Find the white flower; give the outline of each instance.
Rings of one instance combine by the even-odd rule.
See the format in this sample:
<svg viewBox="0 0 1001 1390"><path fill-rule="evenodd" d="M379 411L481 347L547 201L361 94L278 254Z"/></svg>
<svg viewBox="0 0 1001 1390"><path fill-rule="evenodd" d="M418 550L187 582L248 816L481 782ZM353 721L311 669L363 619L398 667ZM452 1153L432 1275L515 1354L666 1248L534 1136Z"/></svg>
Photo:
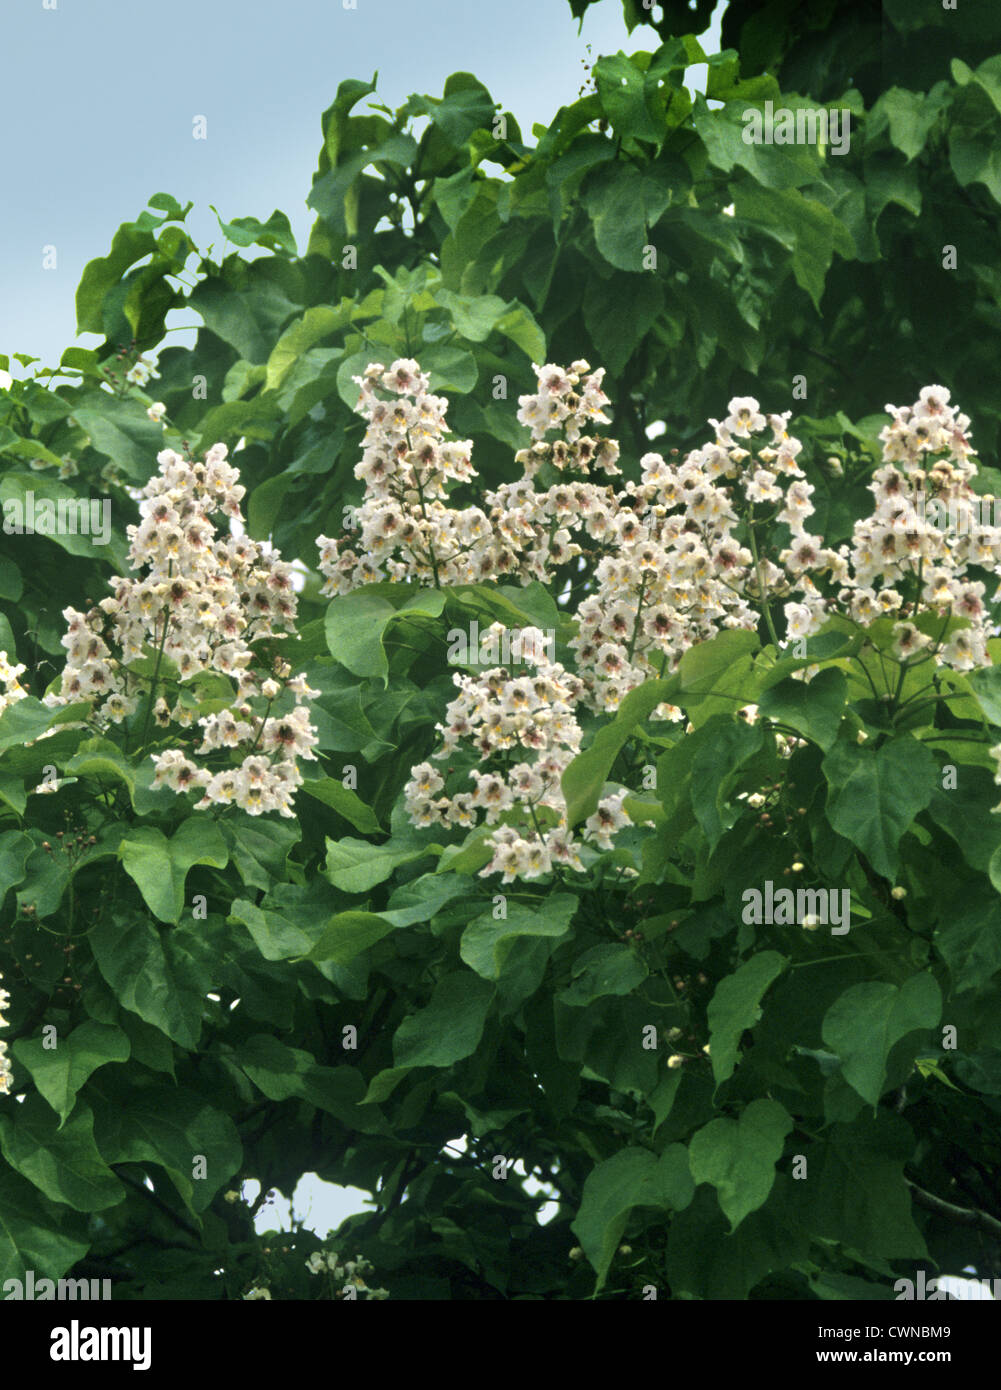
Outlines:
<svg viewBox="0 0 1001 1390"><path fill-rule="evenodd" d="M151 373L150 368L140 358L125 374L125 379L129 382L140 387L144 387L150 379Z"/></svg>
<svg viewBox="0 0 1001 1390"><path fill-rule="evenodd" d="M166 412L166 405L162 402L156 402L149 407L146 412L149 419L159 424Z"/></svg>
<svg viewBox="0 0 1001 1390"><path fill-rule="evenodd" d="M13 378L7 371L0 369L0 390L9 391L13 384Z"/></svg>
<svg viewBox="0 0 1001 1390"><path fill-rule="evenodd" d="M752 397L737 397L730 400L728 407L729 413L723 423L728 432L741 437L748 437L751 433L762 430L766 427L767 421L760 411L758 401Z"/></svg>

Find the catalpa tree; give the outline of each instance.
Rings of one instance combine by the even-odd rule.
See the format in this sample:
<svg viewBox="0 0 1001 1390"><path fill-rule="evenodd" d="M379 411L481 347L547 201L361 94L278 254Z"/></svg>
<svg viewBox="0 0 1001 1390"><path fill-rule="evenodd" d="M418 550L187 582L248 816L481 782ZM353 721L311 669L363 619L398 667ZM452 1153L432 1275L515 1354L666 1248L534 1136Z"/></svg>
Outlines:
<svg viewBox="0 0 1001 1390"><path fill-rule="evenodd" d="M127 1299L889 1299L937 1272L997 1270L1001 838L999 803L1001 518L994 514L998 404L986 385L994 352L997 95L997 19L887 5L899 42L881 70L866 11L751 15L732 4L718 56L686 28L708 14L665 6L654 50L600 57L589 90L528 139L469 72L392 112L350 79L324 114L309 247L300 255L284 214L221 222L229 254L196 248L181 203L161 192L85 271L77 296L78 327L104 339L44 368L25 355L0 359L0 973L0 1274L12 1298L34 1280L102 1279ZM304 1172L371 1193L371 1206L330 1233L256 1231L269 1193L292 1194ZM746 112L778 111L847 115L847 141L757 141ZM179 307L200 318L192 348L165 346L166 316ZM689 67L706 63L706 95L692 93Z"/></svg>

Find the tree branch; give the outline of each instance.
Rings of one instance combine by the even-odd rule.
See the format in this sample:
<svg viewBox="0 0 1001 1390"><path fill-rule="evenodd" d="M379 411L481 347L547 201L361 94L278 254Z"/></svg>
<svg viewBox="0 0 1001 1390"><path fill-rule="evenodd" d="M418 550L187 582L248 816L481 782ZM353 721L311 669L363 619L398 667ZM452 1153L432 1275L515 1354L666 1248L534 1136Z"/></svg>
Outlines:
<svg viewBox="0 0 1001 1390"><path fill-rule="evenodd" d="M1001 1222L983 1211L958 1207L924 1190L909 1180L904 1179L918 1204L956 1224L983 1230L997 1239L1001 1238Z"/></svg>

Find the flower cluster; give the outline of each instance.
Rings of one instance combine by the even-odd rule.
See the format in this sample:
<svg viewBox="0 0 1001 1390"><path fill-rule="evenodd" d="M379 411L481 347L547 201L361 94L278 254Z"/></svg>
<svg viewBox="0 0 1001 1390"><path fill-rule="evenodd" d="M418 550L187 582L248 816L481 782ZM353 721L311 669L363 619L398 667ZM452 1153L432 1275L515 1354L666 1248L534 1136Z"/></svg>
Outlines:
<svg viewBox="0 0 1001 1390"><path fill-rule="evenodd" d="M353 1286L360 1294L364 1294L368 1300L381 1301L388 1299L389 1293L385 1288L371 1289L365 1281L364 1274L373 1270L373 1264L360 1256L342 1263L337 1252L314 1251L306 1261L309 1272L315 1275L328 1270L339 1284L343 1281L344 1287Z"/></svg>
<svg viewBox="0 0 1001 1390"><path fill-rule="evenodd" d="M23 665L12 665L5 651L0 651L0 680L5 688L0 694L0 715L12 705L25 698L28 693L21 685L18 678L27 668Z"/></svg>
<svg viewBox="0 0 1001 1390"><path fill-rule="evenodd" d="M986 645L994 626L984 599L985 584L968 576L971 565L1001 577L1001 529L979 522L979 499L970 484L977 468L970 460L969 419L949 404L950 393L941 386L928 386L912 407L885 407L893 420L880 434L884 461L869 486L875 497L874 515L855 524L850 555L852 579L838 594L839 603L864 627L884 614L894 617L895 651L902 661L930 647L936 664L964 671L991 664ZM940 530L926 514L925 497L957 521L954 529ZM934 618L930 632L919 626L922 615Z"/></svg>
<svg viewBox="0 0 1001 1390"><path fill-rule="evenodd" d="M604 441L596 456L592 447L596 442L581 433L590 424L610 423L601 407L610 403L602 388L604 368L591 372L588 362L582 359L572 363L568 370L549 363L541 367L532 363L537 377L537 393L519 396L518 422L531 428L533 441L540 442L551 429L561 428L568 446L562 449L543 448L520 451L516 458L525 468L526 476L533 477L543 462L550 461L558 468L573 468L591 459L609 475L617 474L618 446L611 441Z"/></svg>
<svg viewBox="0 0 1001 1390"><path fill-rule="evenodd" d="M281 638L294 631L297 603L289 566L275 553L242 534L220 536L211 517L219 513L240 523L244 490L220 443L196 463L167 448L158 455L159 471L142 491L141 524L129 526L131 568L146 570L142 578L113 577L113 595L84 612L66 608L67 630L61 641L68 655L59 690L44 697L49 705L89 702L92 723L102 729L125 720L144 707L159 728L188 727L195 721L198 701L186 685L201 675L224 676L236 684L233 707L198 719L203 735L198 755L243 748L242 765L209 772L176 747L156 755L156 783L180 792L199 788L204 794L197 807L233 803L253 814L274 810L291 817L291 798L302 779L296 758L312 759L316 736L302 701L315 693L283 660L264 670L250 645L261 638ZM160 681L176 691L172 705L157 691ZM277 702L285 712L271 713Z"/></svg>
<svg viewBox="0 0 1001 1390"><path fill-rule="evenodd" d="M449 707L440 759L468 740L485 766L470 773L476 791L448 789L430 762L413 769L405 794L406 808L417 825L473 826L484 811L495 855L484 873L504 872L505 881L544 874L560 863L580 868L559 788L560 774L577 750L576 709L609 712L646 679L675 672L687 650L727 629L757 630L762 622L779 648L817 633L835 613L864 626L890 616L898 659L929 659L958 671L989 664L986 644L994 626L974 566L1001 575L1001 530L978 521L968 418L958 413L942 386L926 387L913 407L886 407L892 421L880 434L884 458L873 476L874 513L855 524L851 541L833 547L808 529L815 489L799 463L802 445L788 430L791 413L767 414L753 397L732 398L723 420L710 419L711 441L680 459L650 451L640 459L641 480L613 486L592 475L618 476L619 444L592 432L608 420L601 372L584 361L536 367L537 391L519 398L518 421L531 430L532 444L515 455L523 476L484 494L484 508L449 509L444 482L472 478L467 442L457 445L462 466L450 472L443 462L444 403L427 396L427 381L414 361L397 361L387 370L377 363L363 375L360 407L371 423L356 476L366 479L366 502L350 515L363 550L320 537L326 592L339 593L389 576L435 585L503 577L560 586L575 621L575 674L541 663L527 676L499 667L481 676L456 678L461 694ZM587 831L603 846L626 816L620 804L608 804ZM926 519L921 504L925 494L960 521L950 534ZM653 717L680 721L682 710L662 703ZM780 542L767 554L761 540L778 526ZM511 764L518 746L534 751L535 760ZM780 752L788 757L800 741L783 738ZM398 396L394 403L378 399L376 385ZM795 674L808 682L819 668L812 666Z"/></svg>
<svg viewBox="0 0 1001 1390"><path fill-rule="evenodd" d="M12 1074L10 1063L7 1054L6 1042L0 1041L0 1094L8 1094L11 1086ZM9 993L0 987L0 1029L9 1026L3 1016L3 1011L9 1007ZM0 979L4 978L0 973Z"/></svg>
<svg viewBox="0 0 1001 1390"><path fill-rule="evenodd" d="M576 609L579 631L573 645L592 708L611 711L636 684L675 669L686 649L725 628L756 628L762 613L771 624L770 602L783 599L784 641L809 637L838 610L865 627L883 615L895 616L896 653L903 660L929 647L937 664L965 671L989 663L985 646L992 629L982 583L967 576L969 565L980 565L1001 576L1001 529L974 523L977 499L971 488L969 421L948 405L949 393L938 386L925 388L913 408L886 407L894 421L881 433L884 463L869 486L877 501L872 516L855 524L852 542L833 549L807 530L814 490L796 461L803 445L787 431L788 415L764 415L753 397L732 399L724 421L710 420L716 439L672 466L656 453L643 455L641 484L628 484L612 515L583 523L594 539L612 540L613 547L597 565L595 590ZM755 529L774 520L785 525L790 539L773 560L757 554ZM959 521L954 534L937 529L919 508L921 486ZM923 614L943 621L932 633L915 625ZM736 528L743 523L751 548L737 540ZM666 707L657 713L677 719L681 712ZM799 674L810 680L815 667Z"/></svg>
<svg viewBox="0 0 1001 1390"><path fill-rule="evenodd" d="M785 569L757 556L734 535L742 522L753 530L756 507L775 503L778 519L790 525L795 548L806 539L801 524L812 511L809 486L796 460L802 445L787 433L788 414L763 416L753 398L734 398L724 421L710 420L716 438L675 465L652 451L641 457L641 482L627 484L610 513L584 520L589 533L606 551L596 567L594 588L577 607L578 633L572 644L592 709L613 711L628 692L646 680L676 670L686 650L727 628L756 629L765 595L801 590L807 605L817 601L816 589L788 554L781 556ZM680 719L678 709L664 705L654 713L663 718ZM771 431L765 440L752 440L753 433Z"/></svg>
<svg viewBox="0 0 1001 1390"><path fill-rule="evenodd" d="M453 679L461 694L447 706L446 723L435 725L443 744L432 756L437 760L449 758L471 744L481 765L468 772L475 789L444 794L445 780L429 761L414 767L404 792L406 811L415 825L475 826L482 811L484 825L497 827L486 839L494 854L479 876L502 873L504 883L544 876L560 865L583 871L578 845L566 822L566 805L559 779L580 748L581 730L573 711L583 692L582 682L544 654L544 636L539 629L527 628L521 633L521 675L499 666L474 676L457 673ZM605 798L585 824L585 838L603 849L611 847L615 831L631 823L622 806L624 793ZM488 631L492 639L500 638L502 624L494 624Z"/></svg>
<svg viewBox="0 0 1001 1390"><path fill-rule="evenodd" d="M485 513L478 506L460 510L447 506L446 483L464 483L476 476L470 462L471 442L445 440L447 400L428 393L429 379L412 360L399 359L387 371L382 364L370 364L363 376L353 378L361 388L356 410L368 420L361 459L354 476L366 484L365 498L361 507L345 509L348 537L337 540L320 535L320 569L326 581L321 592L333 595L388 578L434 583L472 582L491 571L490 555L492 536ZM391 394L388 401L378 396L379 387Z"/></svg>

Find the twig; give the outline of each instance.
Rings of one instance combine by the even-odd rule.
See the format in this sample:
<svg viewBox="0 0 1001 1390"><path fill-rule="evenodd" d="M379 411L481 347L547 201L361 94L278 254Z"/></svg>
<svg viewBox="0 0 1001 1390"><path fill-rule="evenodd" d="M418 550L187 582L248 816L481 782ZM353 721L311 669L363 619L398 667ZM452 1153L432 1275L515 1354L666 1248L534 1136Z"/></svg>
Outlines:
<svg viewBox="0 0 1001 1390"><path fill-rule="evenodd" d="M980 1210L963 1208L950 1203L924 1190L909 1180L904 1179L918 1204L957 1224L983 1230L996 1238L1001 1238L1001 1221Z"/></svg>

